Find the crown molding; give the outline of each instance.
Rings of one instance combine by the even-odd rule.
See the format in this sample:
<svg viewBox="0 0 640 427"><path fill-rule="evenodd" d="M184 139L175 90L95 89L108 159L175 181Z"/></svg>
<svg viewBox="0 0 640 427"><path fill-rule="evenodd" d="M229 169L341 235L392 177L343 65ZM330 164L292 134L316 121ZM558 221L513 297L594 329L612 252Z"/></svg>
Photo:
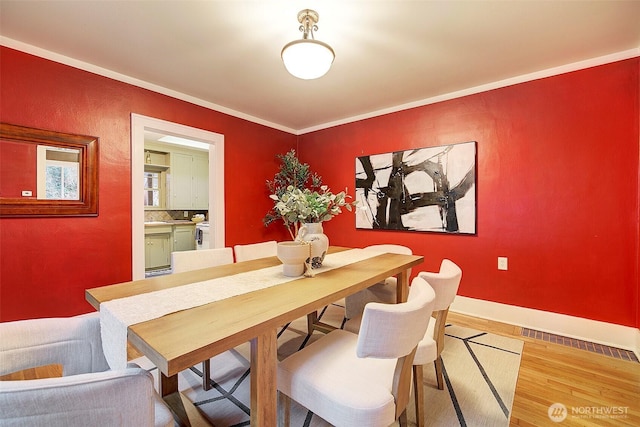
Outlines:
<svg viewBox="0 0 640 427"><path fill-rule="evenodd" d="M437 96L363 114L299 130L298 135L312 132L328 128L409 109L428 105L449 100L518 84L588 68L615 62L640 56L640 47L624 51L564 65L530 73L506 79Z"/></svg>
<svg viewBox="0 0 640 427"><path fill-rule="evenodd" d="M47 50L9 38L0 36L0 45L17 50L59 63L93 73L98 75L172 97L181 100L241 119L293 134L297 134L296 130L274 123L216 104L161 86L138 79L107 69Z"/></svg>
<svg viewBox="0 0 640 427"><path fill-rule="evenodd" d="M9 38L0 36L0 45L14 49L53 61L139 87L169 96L241 119L299 136L309 133L341 125L414 108L475 94L522 83L606 64L640 56L640 47L547 69L453 92L367 113L298 130L265 120L167 88L141 80L59 54Z"/></svg>

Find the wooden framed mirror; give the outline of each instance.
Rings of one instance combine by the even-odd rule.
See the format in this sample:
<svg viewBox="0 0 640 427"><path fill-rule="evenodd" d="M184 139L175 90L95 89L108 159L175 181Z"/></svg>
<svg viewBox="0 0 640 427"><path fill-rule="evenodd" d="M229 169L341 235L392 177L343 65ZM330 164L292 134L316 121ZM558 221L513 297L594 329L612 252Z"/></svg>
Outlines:
<svg viewBox="0 0 640 427"><path fill-rule="evenodd" d="M32 128L4 123L0 123L0 217L98 216L98 137L77 135Z"/></svg>

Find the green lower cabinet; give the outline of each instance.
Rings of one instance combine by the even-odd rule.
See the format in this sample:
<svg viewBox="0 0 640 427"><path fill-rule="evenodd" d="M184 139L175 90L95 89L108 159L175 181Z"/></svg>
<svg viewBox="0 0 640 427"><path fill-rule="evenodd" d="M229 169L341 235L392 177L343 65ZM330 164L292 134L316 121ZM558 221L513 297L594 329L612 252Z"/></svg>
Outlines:
<svg viewBox="0 0 640 427"><path fill-rule="evenodd" d="M162 268L166 268L170 266L171 244L171 233L154 233L154 234L145 234L145 270L149 270Z"/></svg>
<svg viewBox="0 0 640 427"><path fill-rule="evenodd" d="M173 232L173 251L182 251L193 250L196 248L195 241L195 226L191 225L183 225L185 226L175 225Z"/></svg>

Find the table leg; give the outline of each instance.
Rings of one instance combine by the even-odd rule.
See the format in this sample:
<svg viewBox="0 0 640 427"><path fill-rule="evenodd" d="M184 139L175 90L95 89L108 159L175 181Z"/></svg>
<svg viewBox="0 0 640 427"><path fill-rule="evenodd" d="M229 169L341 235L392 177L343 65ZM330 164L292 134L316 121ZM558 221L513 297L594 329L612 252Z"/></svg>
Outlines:
<svg viewBox="0 0 640 427"><path fill-rule="evenodd" d="M277 376L277 333L275 327L251 340L251 410L250 414L251 420L251 426L262 427L270 427L276 425L277 417L277 388L276 384Z"/></svg>
<svg viewBox="0 0 640 427"><path fill-rule="evenodd" d="M317 311L313 311L313 312L308 314L307 316L307 320L308 332L310 334L314 331L314 326L317 322Z"/></svg>
<svg viewBox="0 0 640 427"><path fill-rule="evenodd" d="M209 359L202 362L203 384L203 388L206 392L212 388L211 386L210 379L211 378L210 371L210 361Z"/></svg>
<svg viewBox="0 0 640 427"><path fill-rule="evenodd" d="M399 303L406 302L408 297L409 285L409 275L407 270L405 270L400 273L396 275L397 283L397 298L396 302Z"/></svg>
<svg viewBox="0 0 640 427"><path fill-rule="evenodd" d="M159 388L161 396L164 397L178 391L178 374L169 377L165 376L161 371L160 373L159 382L160 380Z"/></svg>
<svg viewBox="0 0 640 427"><path fill-rule="evenodd" d="M327 324L323 322L318 321L317 311L313 311L307 315L308 334L312 334L314 330L317 330L324 333L328 333L338 328Z"/></svg>
<svg viewBox="0 0 640 427"><path fill-rule="evenodd" d="M169 407L173 415L177 426L182 427L213 426L200 412L188 398L178 391L178 375L174 375L169 377L160 372L160 385L159 387L161 395Z"/></svg>

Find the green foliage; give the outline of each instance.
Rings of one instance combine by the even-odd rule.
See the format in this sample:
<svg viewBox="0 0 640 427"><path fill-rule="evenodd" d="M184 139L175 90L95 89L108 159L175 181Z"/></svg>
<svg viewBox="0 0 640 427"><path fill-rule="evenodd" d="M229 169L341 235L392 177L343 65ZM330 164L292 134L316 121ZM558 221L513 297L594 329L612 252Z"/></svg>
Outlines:
<svg viewBox="0 0 640 427"><path fill-rule="evenodd" d="M277 220L282 220L294 240L301 223L306 223L327 221L342 212L342 206L350 211L355 202L347 202L346 198L350 198L345 191L334 194L323 184L320 176L310 171L309 165L300 163L293 149L284 155L276 156L281 162L280 170L271 181L267 180L267 186L270 192L270 198L275 202L273 207L262 220L266 226Z"/></svg>
<svg viewBox="0 0 640 427"><path fill-rule="evenodd" d="M316 190L320 188L322 184L322 178L317 174L311 172L308 164L300 162L296 155L293 149L283 155L279 154L275 157L281 161L279 172L275 175L273 180L267 180L266 184L270 194L274 194L281 196L286 190L290 186L301 189L308 188L312 190Z"/></svg>
<svg viewBox="0 0 640 427"><path fill-rule="evenodd" d="M270 195L276 195L279 199L286 191L289 186L300 189L308 188L313 191L319 190L322 185L322 179L318 174L310 172L310 166L305 163L301 163L297 157L294 149L283 155L279 154L275 157L280 160L279 172L275 174L274 179L265 181ZM267 213L263 219L263 223L267 226L274 222L284 218L276 211L275 206Z"/></svg>
<svg viewBox="0 0 640 427"><path fill-rule="evenodd" d="M287 227L296 223L312 223L326 221L331 219L342 212L341 208L344 207L350 211L352 207L353 203L347 201L348 196L345 191L335 194L330 191L327 186L322 186L320 191L312 191L309 189L298 189L290 185L280 197L274 194L269 197L276 202L275 208Z"/></svg>

